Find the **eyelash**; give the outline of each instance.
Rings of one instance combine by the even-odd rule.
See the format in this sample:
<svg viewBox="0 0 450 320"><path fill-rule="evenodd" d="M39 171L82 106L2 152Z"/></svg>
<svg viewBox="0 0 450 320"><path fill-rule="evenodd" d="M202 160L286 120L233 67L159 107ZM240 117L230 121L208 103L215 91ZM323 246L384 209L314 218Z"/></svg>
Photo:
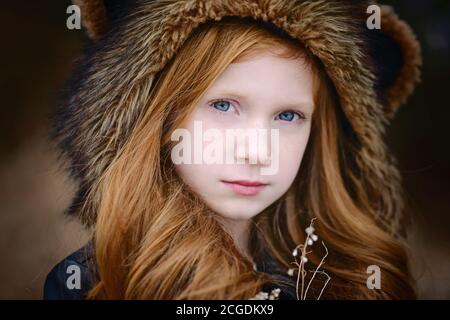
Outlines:
<svg viewBox="0 0 450 320"><path fill-rule="evenodd" d="M226 111L222 111L214 107L215 104L219 102L227 102L233 105L229 100L223 99L217 99L219 100L215 100L209 103L209 106L213 108L214 110L220 114L223 114L228 112L228 110ZM279 113L278 116L283 113L287 112L291 112L297 115L298 115L299 119L301 120L305 120L306 118L304 115L296 111L292 110L286 110L284 111ZM283 121L286 122L295 122L293 121ZM234 105L233 107L235 108Z"/></svg>

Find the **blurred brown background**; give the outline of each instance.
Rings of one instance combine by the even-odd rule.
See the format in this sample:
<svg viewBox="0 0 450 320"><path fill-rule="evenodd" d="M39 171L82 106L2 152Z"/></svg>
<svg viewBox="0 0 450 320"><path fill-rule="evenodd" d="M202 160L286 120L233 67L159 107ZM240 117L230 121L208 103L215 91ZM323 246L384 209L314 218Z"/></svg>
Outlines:
<svg viewBox="0 0 450 320"><path fill-rule="evenodd" d="M56 263L86 242L88 235L78 223L67 219L61 214L73 194L73 187L56 160L56 153L53 145L47 138L49 123L48 117L54 109L58 91L70 72L74 59L79 53L86 38L82 30L67 30L66 25L66 9L70 1L46 1L1 3L0 30L2 40L0 88L2 94L0 113L0 299L41 299L44 277ZM422 82L409 103L400 110L389 131L389 144L398 157L408 198L408 209L415 218L410 238L421 299L450 299L450 105L450 6L448 1L403 0L383 2L393 4L398 14L412 25L423 47L424 63Z"/></svg>

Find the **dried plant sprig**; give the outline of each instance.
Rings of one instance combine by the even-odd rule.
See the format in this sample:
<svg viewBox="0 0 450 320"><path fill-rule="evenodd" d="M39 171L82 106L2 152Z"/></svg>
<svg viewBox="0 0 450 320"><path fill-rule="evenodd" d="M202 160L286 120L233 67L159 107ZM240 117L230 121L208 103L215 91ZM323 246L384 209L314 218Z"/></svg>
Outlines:
<svg viewBox="0 0 450 320"><path fill-rule="evenodd" d="M305 270L305 265L308 261L307 255L313 251L307 251L308 246L312 246L314 242L318 241L318 236L314 232L315 230L313 226L314 220L317 218L313 218L310 223L309 227L305 228L306 236L304 244L300 244L293 250L292 254L295 260L294 264L298 267L287 271L289 276L293 276L295 269L298 269L296 285L296 294L298 300L305 300L309 289L314 279L318 273L325 275L327 279L324 285L321 290L317 300L319 300L324 290L331 278L328 274L324 271L319 270L325 262L325 260L328 255L328 250L324 242L321 241L326 253L318 265L314 270ZM305 290L305 280L307 272L312 272L313 274L307 285ZM299 261L296 260L300 249L301 254ZM300 279L301 281L301 287L299 291Z"/></svg>
<svg viewBox="0 0 450 320"><path fill-rule="evenodd" d="M308 251L308 246L312 246L319 238L314 232L315 230L313 226L314 220L317 218L312 218L309 226L305 230L306 236L304 244L300 244L291 252L295 260L294 264L298 267L288 269L287 273L289 276L293 276L296 269L298 270L296 285L296 294L298 300L305 300L309 289L313 281L317 274L323 274L326 278L325 282L317 299L318 301L323 293L331 278L325 271L319 270L325 262L325 260L329 253L325 243L321 241L322 245L325 249L325 253L320 262L314 270L305 270L305 265L308 261L307 255L311 253L311 250ZM267 292L261 291L254 297L248 300L273 300L278 299L281 290L277 288L271 291L270 294ZM305 279L308 272L313 274L307 284L305 290ZM299 291L300 280L301 278L301 288ZM298 255L300 261L297 260ZM256 266L253 267L256 271ZM301 253L299 257L299 252Z"/></svg>
<svg viewBox="0 0 450 320"><path fill-rule="evenodd" d="M276 288L271 290L270 294L266 292L262 291L260 291L255 297L248 299L251 300L276 300L279 298L279 294L281 290L280 288Z"/></svg>

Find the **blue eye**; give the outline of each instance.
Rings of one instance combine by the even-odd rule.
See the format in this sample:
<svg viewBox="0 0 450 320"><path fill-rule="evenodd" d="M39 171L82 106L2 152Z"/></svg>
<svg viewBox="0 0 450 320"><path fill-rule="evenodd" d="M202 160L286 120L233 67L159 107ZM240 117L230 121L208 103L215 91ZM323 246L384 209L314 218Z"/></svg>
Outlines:
<svg viewBox="0 0 450 320"><path fill-rule="evenodd" d="M285 121L292 122L296 115L298 118L302 118L297 112L289 111L284 111L278 115L279 119Z"/></svg>
<svg viewBox="0 0 450 320"><path fill-rule="evenodd" d="M221 111L225 112L229 110L230 106L230 102L224 100L220 100L218 101L212 102L212 106L216 109L220 111Z"/></svg>

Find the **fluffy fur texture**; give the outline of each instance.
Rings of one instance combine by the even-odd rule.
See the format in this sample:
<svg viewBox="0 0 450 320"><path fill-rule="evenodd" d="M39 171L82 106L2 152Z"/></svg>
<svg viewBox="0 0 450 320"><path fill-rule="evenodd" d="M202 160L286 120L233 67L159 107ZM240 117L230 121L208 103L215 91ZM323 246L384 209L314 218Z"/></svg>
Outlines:
<svg viewBox="0 0 450 320"><path fill-rule="evenodd" d="M77 64L77 69L68 86L56 115L54 135L64 152L71 160L72 175L78 179L80 187L68 214L78 214L86 225L95 224L96 204L84 201L93 181L99 177L125 142L136 121L147 104L153 82L157 74L174 55L195 27L208 20L219 20L225 16L251 17L271 23L303 42L308 49L322 61L339 94L341 105L360 143L357 158L358 165L361 169L361 176L369 186L384 191L384 205L400 201L400 177L395 160L389 153L383 139L385 128L397 107L406 101L419 77L420 53L419 46L408 26L403 22L388 8L383 8L382 31L386 30L389 37L398 43L402 51L402 63L399 67L392 85L382 92L377 91L377 82L380 75L376 70L373 53L366 49L370 46L366 22L368 1L357 1L253 0L249 1L231 0L210 1L202 0L147 0L135 1L124 14L109 15L103 1L76 0L81 5L84 24L93 40ZM395 231L398 226L398 217L380 217L380 221L389 221L389 227Z"/></svg>

